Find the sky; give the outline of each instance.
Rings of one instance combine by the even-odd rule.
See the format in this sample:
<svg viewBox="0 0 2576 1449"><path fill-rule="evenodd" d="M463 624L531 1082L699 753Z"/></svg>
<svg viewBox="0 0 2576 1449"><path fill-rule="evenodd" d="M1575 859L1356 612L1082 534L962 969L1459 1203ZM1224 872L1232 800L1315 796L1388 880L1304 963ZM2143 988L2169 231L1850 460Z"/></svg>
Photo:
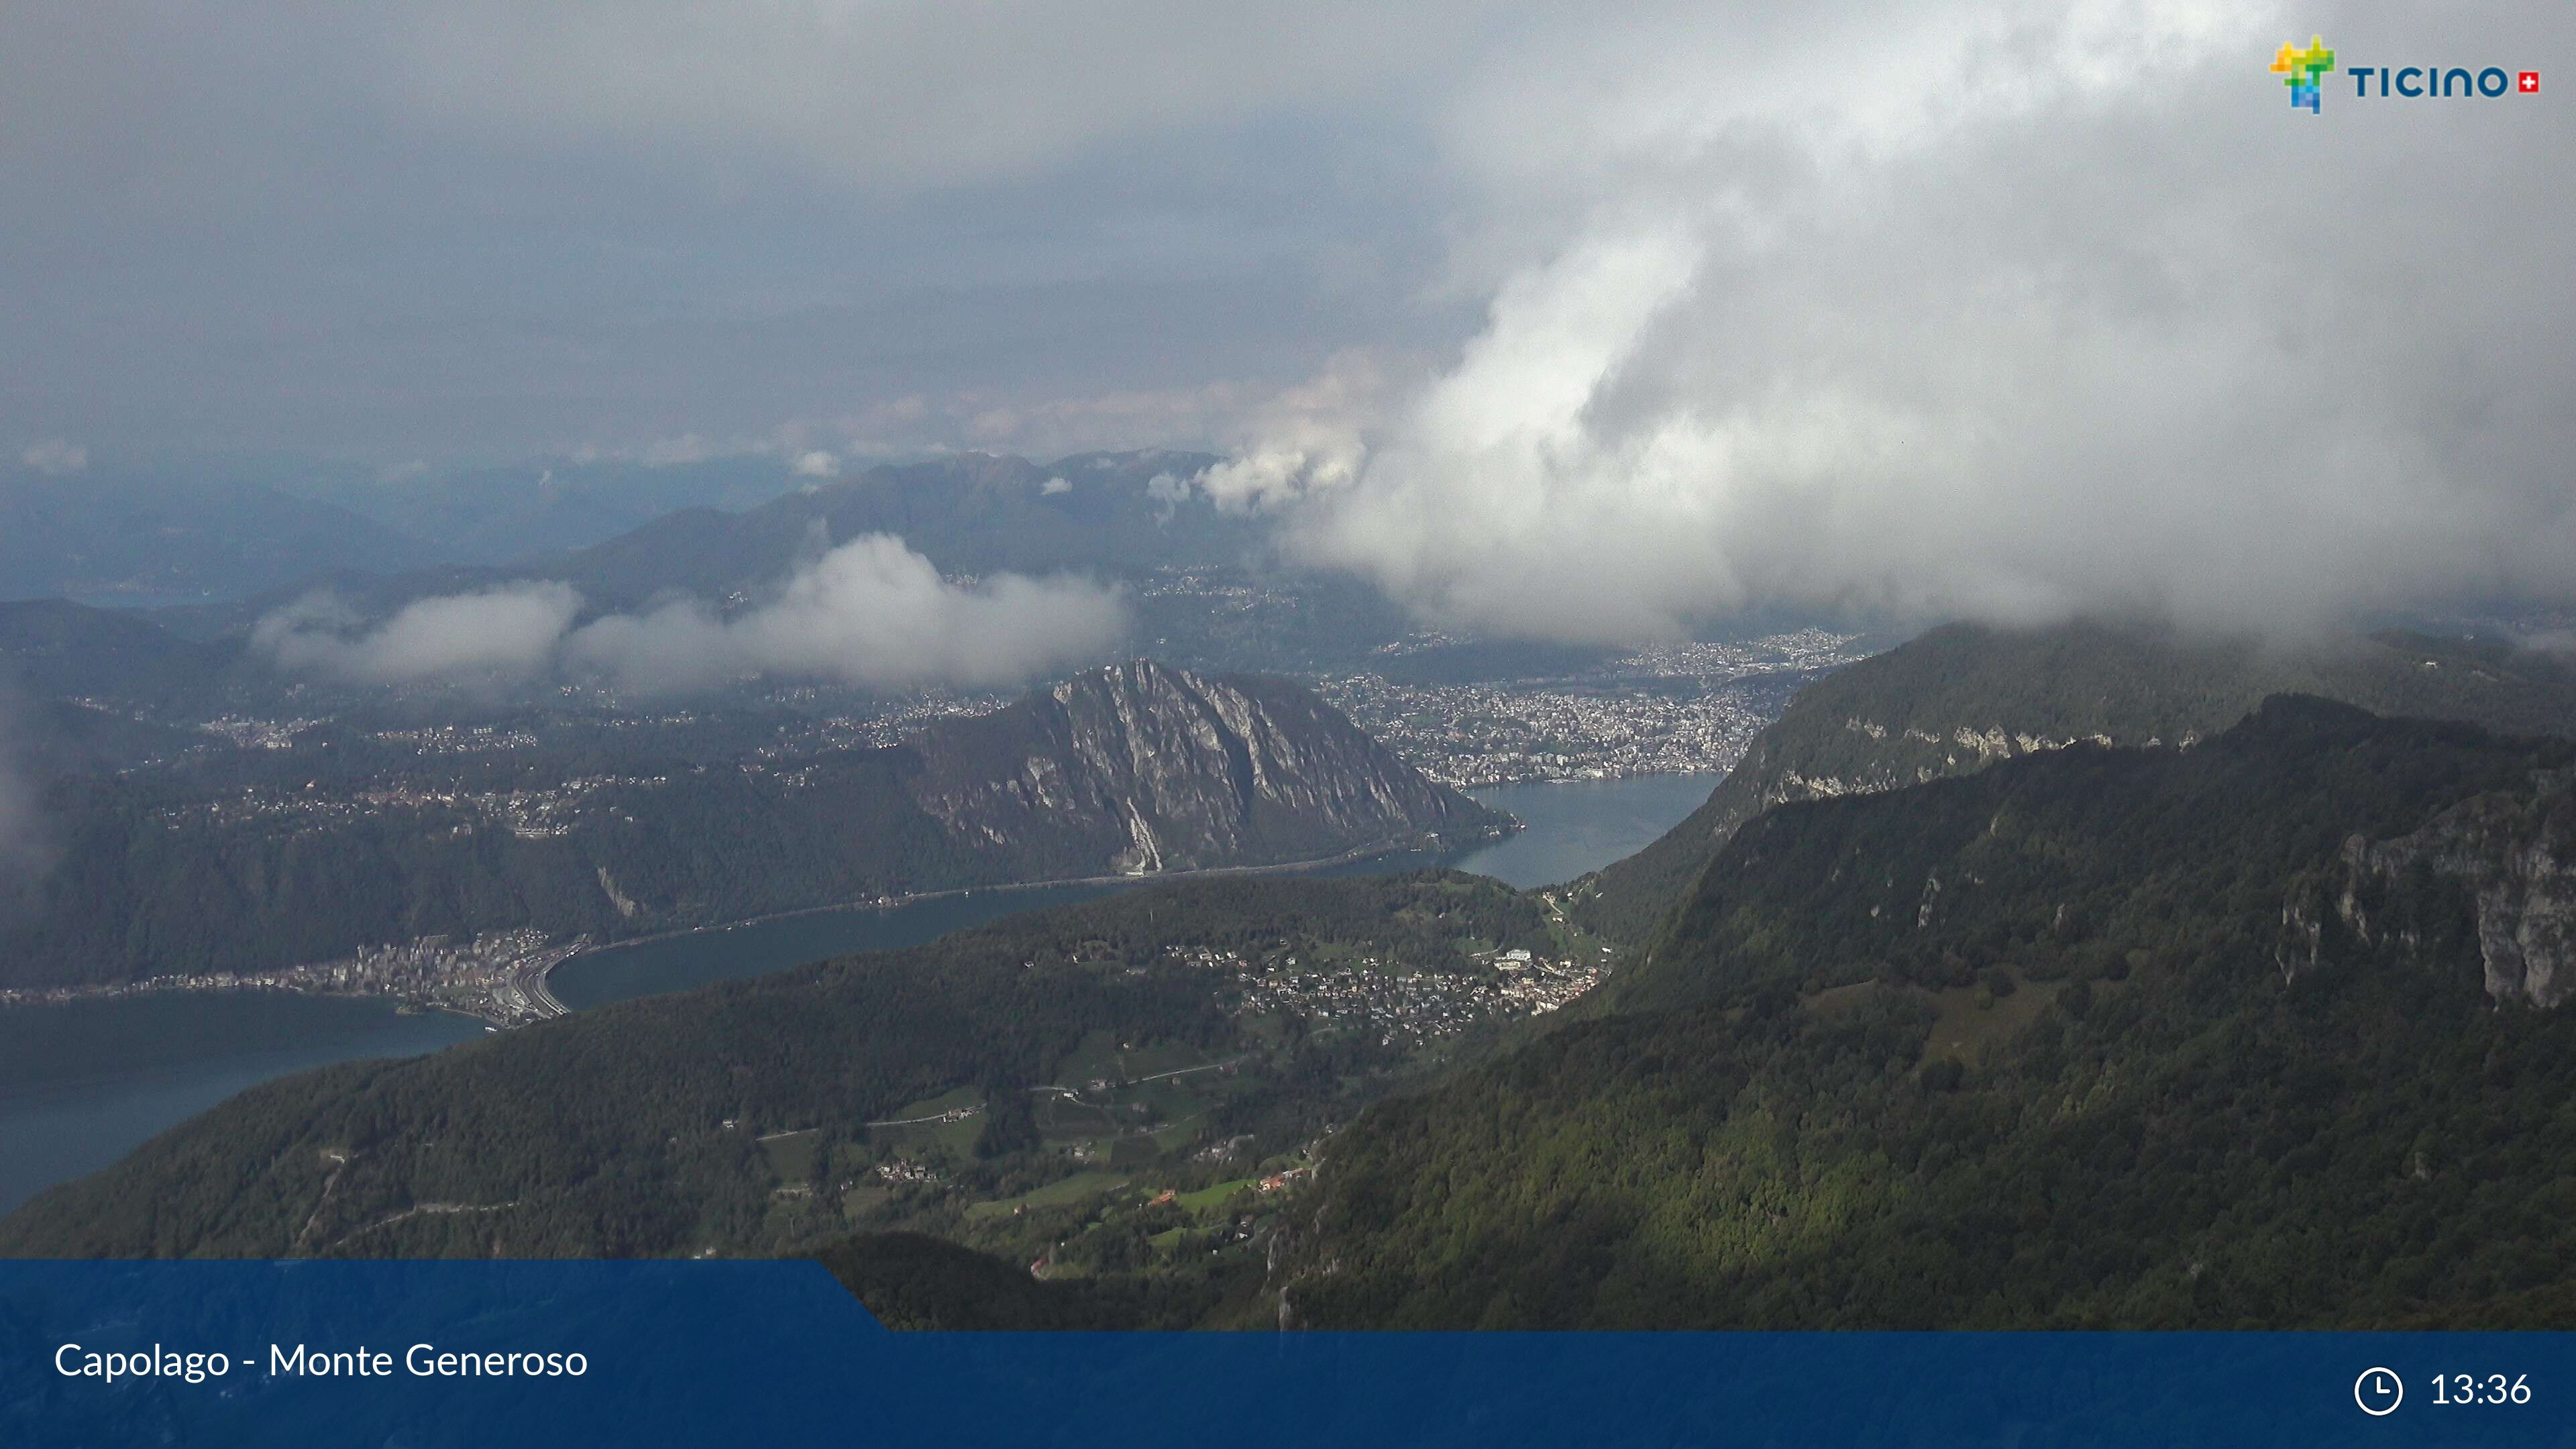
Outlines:
<svg viewBox="0 0 2576 1449"><path fill-rule="evenodd" d="M2464 100L2355 97L2346 65L2563 70L2564 8L2533 4L1659 5L1424 4L578 3L172 6L39 3L0 12L0 426L26 467L62 477L139 448L264 448L400 466L553 454L892 457L961 448L1211 447L1233 459L1196 483L1225 505L1271 513L1291 554L1381 588L1443 627L1599 642L1672 635L1759 605L2033 621L2113 609L2228 627L2313 628L2364 611L2470 596L2565 604L2576 591L2576 286L2564 264L2576 130L2557 92ZM2315 34L2340 53L2314 115L2266 70L2279 44ZM571 645L548 600L514 599L550 650ZM867 577L909 578L899 541ZM975 603L920 594L946 620ZM736 657L785 646L735 634Z"/></svg>

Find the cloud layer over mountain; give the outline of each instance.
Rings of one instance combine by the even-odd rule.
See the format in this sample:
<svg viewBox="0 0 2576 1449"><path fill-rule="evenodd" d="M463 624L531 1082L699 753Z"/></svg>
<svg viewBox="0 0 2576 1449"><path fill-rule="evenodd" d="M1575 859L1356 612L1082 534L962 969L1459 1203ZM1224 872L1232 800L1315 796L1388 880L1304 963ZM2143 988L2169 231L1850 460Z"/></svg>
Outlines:
<svg viewBox="0 0 2576 1449"><path fill-rule="evenodd" d="M772 602L728 619L695 600L667 604L641 615L617 615L586 625L566 641L570 660L599 670L629 688L650 692L696 688L750 673L827 678L867 686L904 687L937 684L988 686L1019 682L1052 667L1093 658L1113 646L1124 627L1124 610L1112 591L1069 576L1037 580L1007 573L968 587L946 582L927 559L890 535L869 535L839 546L793 577Z"/></svg>
<svg viewBox="0 0 2576 1449"><path fill-rule="evenodd" d="M370 628L334 597L318 594L265 617L254 630L253 645L280 668L365 683L514 682L559 669L646 695L694 690L753 675L821 679L869 687L994 686L1019 682L1051 668L1091 660L1112 648L1125 628L1124 607L1114 592L1085 580L1004 575L968 585L944 580L928 560L890 535L867 535L832 549L785 580L770 601L728 615L697 599L673 600L642 613L606 615L574 627L582 607L578 592L561 582L520 583L415 602Z"/></svg>
<svg viewBox="0 0 2576 1449"><path fill-rule="evenodd" d="M266 616L253 628L252 645L286 672L324 674L358 682L385 683L476 678L522 679L548 666L582 602L574 589L562 583L512 584L470 594L428 598L411 603L383 623L363 630L355 613L331 594L316 594Z"/></svg>

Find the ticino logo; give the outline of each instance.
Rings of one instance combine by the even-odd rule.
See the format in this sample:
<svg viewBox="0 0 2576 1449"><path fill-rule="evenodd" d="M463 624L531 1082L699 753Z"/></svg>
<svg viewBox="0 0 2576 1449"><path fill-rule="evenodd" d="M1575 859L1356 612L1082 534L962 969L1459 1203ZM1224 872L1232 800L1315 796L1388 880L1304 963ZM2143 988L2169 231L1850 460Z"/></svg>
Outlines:
<svg viewBox="0 0 2576 1449"><path fill-rule="evenodd" d="M2540 88L2539 71L2512 72L2495 67L2410 67L2349 67L2343 72L2354 80L2356 97L2502 97L2510 94L2537 95ZM2336 67L2336 55L2317 35L2305 46L2283 43L2269 69L2288 88L2292 107L2320 113L2324 83Z"/></svg>

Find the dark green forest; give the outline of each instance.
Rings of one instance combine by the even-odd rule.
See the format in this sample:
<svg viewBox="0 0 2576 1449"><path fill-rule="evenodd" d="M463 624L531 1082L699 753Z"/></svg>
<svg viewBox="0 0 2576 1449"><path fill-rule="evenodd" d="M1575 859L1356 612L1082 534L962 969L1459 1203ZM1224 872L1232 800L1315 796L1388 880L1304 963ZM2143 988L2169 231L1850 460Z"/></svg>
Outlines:
<svg viewBox="0 0 2576 1449"><path fill-rule="evenodd" d="M1533 901L1480 877L1429 873L1349 880L1245 878L1168 885L1002 922L906 951L855 957L687 993L616 1004L414 1060L350 1064L265 1084L154 1140L111 1170L48 1192L0 1224L0 1254L15 1256L618 1256L787 1251L865 1226L923 1221L959 1230L965 1204L1031 1194L1082 1169L1049 1143L1024 1099L1048 1084L1130 1074L1149 1051L1172 1063L1233 1062L1182 1132L1108 1134L1176 1188L1222 1183L1318 1134L1416 1065L1412 1056L1316 1023L1227 1010L1226 983L1173 947L1316 956L1362 952L1420 970L1472 971L1474 951L1549 944L1546 916ZM937 1101L1002 1105L922 1134L871 1133L863 1124ZM1062 1236L1088 1221L1077 1205L1065 1224L1043 1196L1032 1211L991 1224L990 1243ZM1237 1140L1242 1162L1198 1159L1204 1143Z"/></svg>
<svg viewBox="0 0 2576 1449"><path fill-rule="evenodd" d="M919 1232L861 1233L828 1245L813 1254L887 1328L916 1331L1174 1329L1198 1326L1229 1302L1257 1289L1262 1270L1247 1258L1232 1258L1212 1271L1121 1275L1050 1281L1035 1279L1021 1264Z"/></svg>
<svg viewBox="0 0 2576 1449"><path fill-rule="evenodd" d="M2278 699L2230 733L2190 751L2075 748L1898 793L1779 807L1736 834L1644 964L1611 983L1582 1020L1425 1094L1379 1106L1336 1140L1304 1220L1288 1292L1301 1320L1323 1326L2280 1327L2478 1320L2576 1272L2576 1018L2487 994L2470 883L2421 856L2391 879L2348 873L2346 840L2403 838L2464 801L2489 833L2452 839L2481 859L2576 856L2575 744L2496 738L2469 726L2387 721L2317 700ZM2334 912L2312 938L2292 912L2348 892L2368 938Z"/></svg>

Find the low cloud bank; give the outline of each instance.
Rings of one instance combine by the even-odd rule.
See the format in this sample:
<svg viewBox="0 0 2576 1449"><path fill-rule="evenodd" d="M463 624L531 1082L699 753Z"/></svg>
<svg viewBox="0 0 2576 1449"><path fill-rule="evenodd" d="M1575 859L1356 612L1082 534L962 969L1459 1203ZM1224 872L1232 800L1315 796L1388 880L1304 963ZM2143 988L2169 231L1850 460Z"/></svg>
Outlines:
<svg viewBox="0 0 2576 1449"><path fill-rule="evenodd" d="M996 685L1022 680L1047 668L1097 655L1116 641L1124 626L1123 606L1110 591L1080 579L1006 575L967 587L943 581L929 560L890 535L869 535L840 546L792 578L776 601L729 620L695 600L666 605L644 614L612 616L584 627L566 641L566 657L635 689L651 692L697 688L753 673L814 676L867 686Z"/></svg>
<svg viewBox="0 0 2576 1449"><path fill-rule="evenodd" d="M1127 619L1115 592L1082 579L1004 575L975 584L950 583L923 557L892 535L867 535L833 549L791 575L772 601L730 617L693 598L575 626L582 599L568 584L528 583L414 602L380 625L364 628L345 605L326 595L310 597L259 622L252 643L284 670L370 683L520 681L552 670L591 675L637 693L683 692L761 674L817 678L870 687L993 686L1018 682L1051 668L1095 658L1117 642Z"/></svg>
<svg viewBox="0 0 2576 1449"><path fill-rule="evenodd" d="M562 583L511 584L482 592L417 600L374 629L361 629L354 613L333 595L314 595L264 617L253 630L252 645L287 672L320 674L367 683L523 679L547 667L582 603L578 592Z"/></svg>

